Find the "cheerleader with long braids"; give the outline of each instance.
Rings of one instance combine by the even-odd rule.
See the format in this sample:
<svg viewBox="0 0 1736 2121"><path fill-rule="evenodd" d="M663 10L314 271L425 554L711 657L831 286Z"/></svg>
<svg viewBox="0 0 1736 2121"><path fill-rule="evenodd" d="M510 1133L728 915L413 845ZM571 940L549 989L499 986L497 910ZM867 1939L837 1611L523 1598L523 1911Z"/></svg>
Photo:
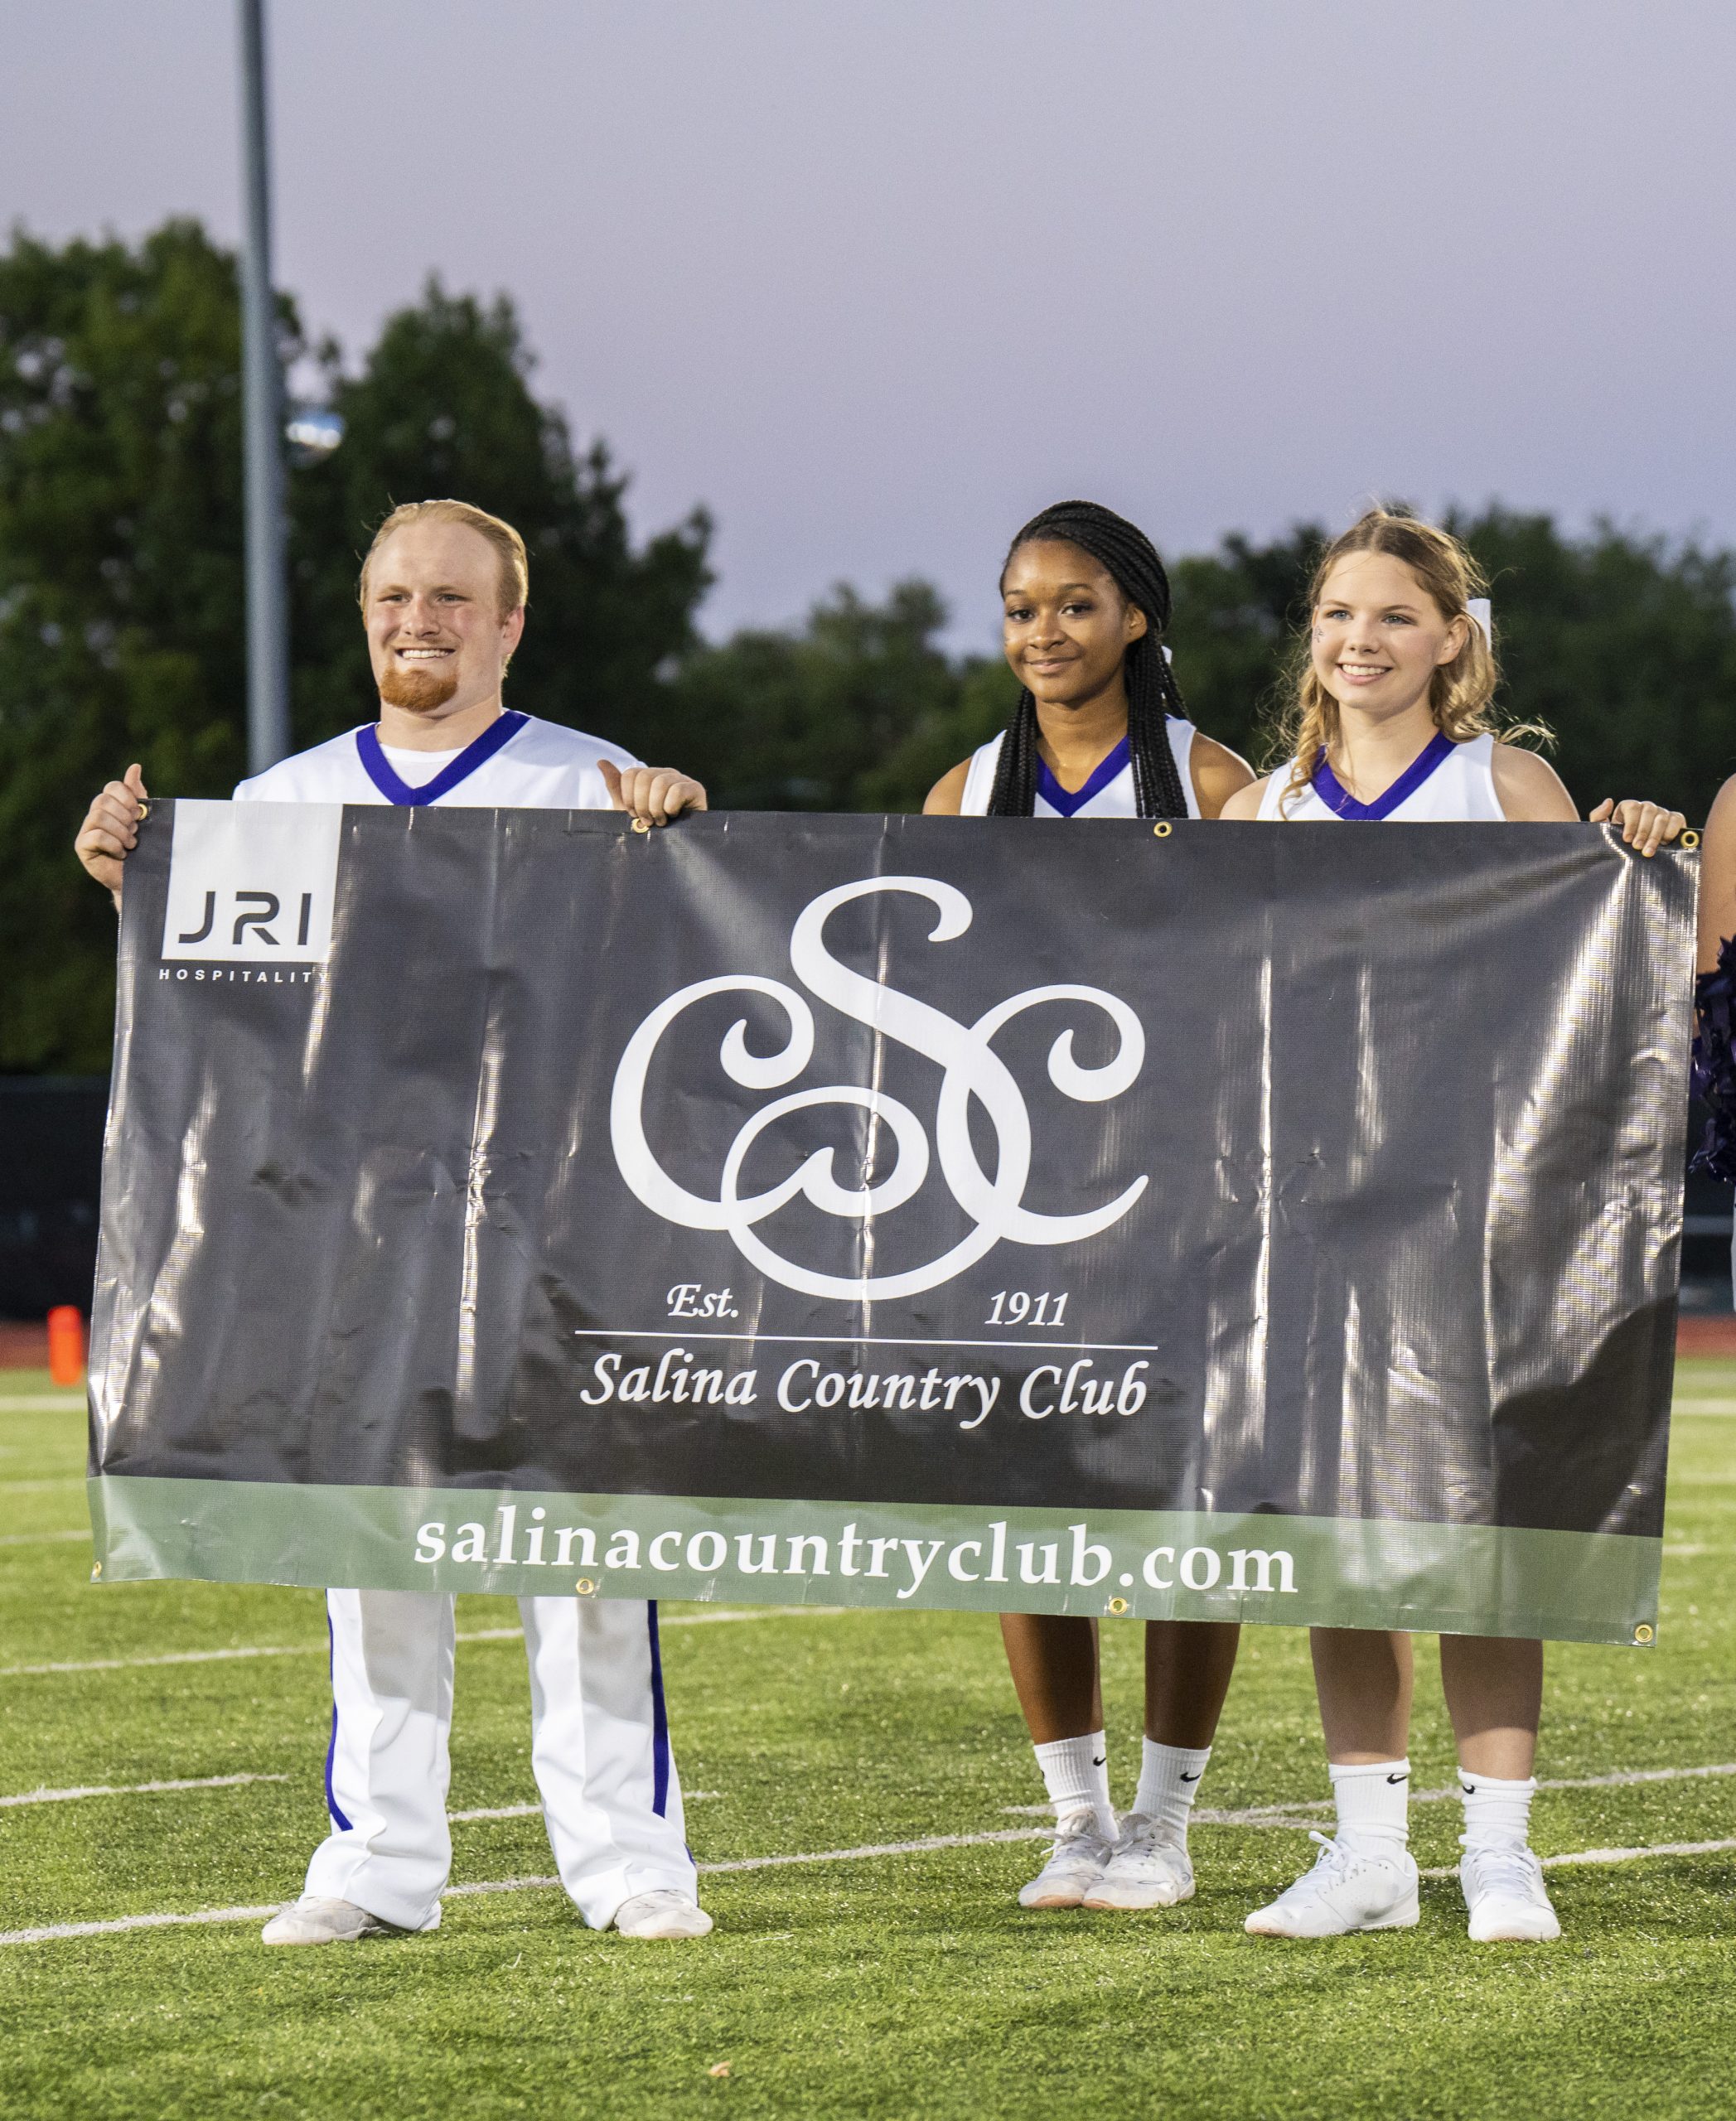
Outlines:
<svg viewBox="0 0 1736 2121"><path fill-rule="evenodd" d="M1161 645L1172 603L1168 577L1152 542L1131 523L1097 504L1070 500L1043 510L1015 536L1001 575L1004 653L1023 688L1009 727L942 778L924 804L927 814L1067 818L1212 818L1255 777L1245 761L1192 726ZM1026 1907L1139 1909L1176 1905L1194 1894L1187 1824L1235 1664L1239 1631L1235 1623L1148 1622L1145 1639L1145 1721L1140 1776L1132 1811L1119 1822L1110 1799L1096 1623L1081 1617L1008 1613L1000 1621L1013 1677L1057 1824L1055 1842L1040 1872L1018 1894Z"/></svg>
<svg viewBox="0 0 1736 2121"><path fill-rule="evenodd" d="M1298 648L1287 765L1231 797L1222 814L1229 820L1576 822L1573 800L1548 763L1497 727L1491 706L1498 676L1488 635L1471 607L1485 587L1472 555L1443 529L1376 509L1328 547L1312 583L1310 630ZM1321 1627L1312 1631L1313 1655L1337 1820L1313 1869L1245 1925L1253 1934L1295 1938L1410 1926L1418 1921L1418 1871L1406 1846L1412 1650L1408 1634ZM1544 1674L1540 1641L1442 1635L1439 1645L1443 1688L1457 1743L1464 1811L1461 1875L1472 1940L1548 1941L1560 1933L1527 1832ZM1613 822L1637 853L1648 857L1683 828L1682 816L1645 802L1602 803L1590 819Z"/></svg>

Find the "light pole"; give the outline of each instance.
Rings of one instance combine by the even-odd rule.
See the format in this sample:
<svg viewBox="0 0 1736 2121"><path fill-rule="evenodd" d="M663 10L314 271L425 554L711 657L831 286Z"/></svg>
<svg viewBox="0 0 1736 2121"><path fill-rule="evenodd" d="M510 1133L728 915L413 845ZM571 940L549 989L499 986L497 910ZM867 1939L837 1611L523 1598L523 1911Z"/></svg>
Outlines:
<svg viewBox="0 0 1736 2121"><path fill-rule="evenodd" d="M249 752L249 773L256 775L289 754L288 655L283 460L283 381L279 364L270 260L269 176L263 0L238 0L241 74L245 221L241 264Z"/></svg>

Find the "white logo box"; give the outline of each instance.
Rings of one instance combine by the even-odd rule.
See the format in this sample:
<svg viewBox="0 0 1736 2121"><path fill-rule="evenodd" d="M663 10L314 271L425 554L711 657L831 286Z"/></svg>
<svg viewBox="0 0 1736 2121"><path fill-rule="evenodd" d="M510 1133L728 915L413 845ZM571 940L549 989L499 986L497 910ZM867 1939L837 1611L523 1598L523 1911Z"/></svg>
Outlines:
<svg viewBox="0 0 1736 2121"><path fill-rule="evenodd" d="M177 802L162 957L166 960L279 964L325 964L330 957L342 809L338 804L240 803L183 800Z"/></svg>

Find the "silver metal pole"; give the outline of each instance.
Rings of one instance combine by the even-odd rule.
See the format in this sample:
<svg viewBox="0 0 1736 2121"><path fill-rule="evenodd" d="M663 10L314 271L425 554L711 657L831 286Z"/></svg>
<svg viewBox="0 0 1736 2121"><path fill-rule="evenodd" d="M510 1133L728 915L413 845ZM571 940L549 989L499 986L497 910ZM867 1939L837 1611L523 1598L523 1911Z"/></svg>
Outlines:
<svg viewBox="0 0 1736 2121"><path fill-rule="evenodd" d="M241 255L248 674L249 771L256 775L289 752L288 642L283 447L283 382L278 361L270 259L269 176L263 0L239 0L246 230Z"/></svg>

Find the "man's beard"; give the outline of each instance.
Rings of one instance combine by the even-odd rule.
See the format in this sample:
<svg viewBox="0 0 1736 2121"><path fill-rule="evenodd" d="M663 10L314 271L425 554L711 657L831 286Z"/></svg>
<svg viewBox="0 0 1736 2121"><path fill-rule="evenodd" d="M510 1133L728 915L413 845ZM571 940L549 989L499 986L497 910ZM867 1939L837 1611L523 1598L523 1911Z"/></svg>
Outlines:
<svg viewBox="0 0 1736 2121"><path fill-rule="evenodd" d="M409 669L390 661L378 685L379 696L385 704L413 712L429 713L443 706L453 698L459 686L455 659L437 669Z"/></svg>

